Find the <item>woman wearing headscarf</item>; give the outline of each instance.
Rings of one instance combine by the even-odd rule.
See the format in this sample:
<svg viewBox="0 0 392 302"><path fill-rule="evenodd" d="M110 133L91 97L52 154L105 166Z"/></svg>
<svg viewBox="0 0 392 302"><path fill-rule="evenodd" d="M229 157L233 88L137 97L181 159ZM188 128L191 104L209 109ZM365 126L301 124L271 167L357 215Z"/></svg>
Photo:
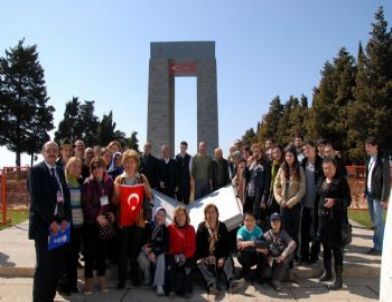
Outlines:
<svg viewBox="0 0 392 302"><path fill-rule="evenodd" d="M155 211L153 220L146 225L145 230L145 242L139 255L138 258L139 265L144 274L146 284L150 284L151 280L150 272L152 267L153 273L152 284L156 289L157 294L160 296L164 295L165 273L166 262L165 259L169 243L169 236L168 229L165 224L166 214L166 210L162 207L158 207Z"/></svg>

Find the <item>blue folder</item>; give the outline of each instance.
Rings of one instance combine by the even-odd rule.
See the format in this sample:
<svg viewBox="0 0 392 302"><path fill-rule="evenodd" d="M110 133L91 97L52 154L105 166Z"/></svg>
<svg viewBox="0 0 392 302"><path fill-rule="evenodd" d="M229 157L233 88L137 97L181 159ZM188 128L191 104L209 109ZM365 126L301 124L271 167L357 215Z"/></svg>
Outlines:
<svg viewBox="0 0 392 302"><path fill-rule="evenodd" d="M48 237L48 250L53 250L63 246L69 243L70 241L70 225L69 222L63 233L60 228L60 224L59 226L59 230L56 235L55 235L51 233L50 234Z"/></svg>

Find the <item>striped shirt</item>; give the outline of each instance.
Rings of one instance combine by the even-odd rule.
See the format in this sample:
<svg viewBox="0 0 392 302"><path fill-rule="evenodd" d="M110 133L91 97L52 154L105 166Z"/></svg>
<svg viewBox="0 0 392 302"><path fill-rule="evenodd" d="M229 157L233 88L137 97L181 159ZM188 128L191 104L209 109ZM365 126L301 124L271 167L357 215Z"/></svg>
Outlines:
<svg viewBox="0 0 392 302"><path fill-rule="evenodd" d="M81 205L81 186L75 179L75 181L68 179L67 178L67 183L70 194L70 198L72 217L72 222L73 228L78 228L82 227L84 222L83 213Z"/></svg>

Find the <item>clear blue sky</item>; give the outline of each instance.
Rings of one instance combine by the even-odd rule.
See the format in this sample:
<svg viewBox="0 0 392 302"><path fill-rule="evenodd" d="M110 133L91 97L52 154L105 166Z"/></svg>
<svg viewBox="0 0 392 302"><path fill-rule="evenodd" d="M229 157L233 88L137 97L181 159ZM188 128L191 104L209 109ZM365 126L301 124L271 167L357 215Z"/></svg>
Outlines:
<svg viewBox="0 0 392 302"><path fill-rule="evenodd" d="M392 2L371 0L331 1L306 0L268 1L257 0L249 1L206 0L128 1L25 1L1 0L0 5L2 20L0 28L0 55L4 55L4 50L17 44L18 40L25 37L27 44L37 44L41 63L44 68L50 102L57 109L54 115L56 127L63 115L65 104L73 96L96 101L96 112L99 116L112 110L119 129L128 133L138 131L141 144L146 140L147 116L148 66L150 41L185 41L212 40L216 42L216 52L218 75L219 131L220 143L226 154L229 146L249 128L254 127L268 108L269 103L274 96L280 95L283 101L291 95L299 96L303 93L311 99L313 87L319 82L321 69L326 60L332 59L343 46L356 56L359 41L366 43L374 14L378 6L383 5L388 25L392 26ZM176 78L176 142L185 139L190 143L191 153L196 150L196 78ZM1 147L0 166L14 163L14 156ZM25 157L22 164L28 163Z"/></svg>

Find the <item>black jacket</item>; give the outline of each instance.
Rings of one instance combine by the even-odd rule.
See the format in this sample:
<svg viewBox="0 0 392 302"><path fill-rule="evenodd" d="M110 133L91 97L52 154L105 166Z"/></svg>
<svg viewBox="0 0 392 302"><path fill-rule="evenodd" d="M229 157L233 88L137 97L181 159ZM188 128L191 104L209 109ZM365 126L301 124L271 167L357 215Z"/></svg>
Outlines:
<svg viewBox="0 0 392 302"><path fill-rule="evenodd" d="M206 258L206 257L210 256L209 251L209 240L210 236L207 228L205 222L201 222L198 227L196 235L196 259ZM230 248L229 239L229 235L226 227L224 223L220 222L219 221L218 239L215 245L215 250L214 255L217 259L220 258L227 257L231 254L229 252Z"/></svg>
<svg viewBox="0 0 392 302"><path fill-rule="evenodd" d="M245 172L246 184L247 188L251 180L255 182L255 196L254 200L259 203L262 202L267 204L268 199L270 191L271 173L271 169L270 164L268 160L260 160L257 167L252 166L247 168ZM246 188L246 195L248 195L248 191Z"/></svg>
<svg viewBox="0 0 392 302"><path fill-rule="evenodd" d="M381 155L377 155L374 167L372 173L371 178L372 176L371 183L371 196L376 199L387 202L389 198L391 189L390 182L391 182L390 175L390 166L388 157L383 156ZM366 163L366 175L365 190L365 194L368 195L367 183L369 175L368 167L370 158Z"/></svg>
<svg viewBox="0 0 392 302"><path fill-rule="evenodd" d="M325 179L324 179L319 182L318 189L319 200L318 209L319 218L318 235L323 244L327 244L331 247L339 247L343 245L342 238L342 229L347 220L347 208L351 201L351 195L349 186L346 177L337 175L335 177L330 184L326 184ZM324 207L326 197L335 199L335 203L332 208L328 209Z"/></svg>
<svg viewBox="0 0 392 302"><path fill-rule="evenodd" d="M62 214L54 215L57 201L58 186L56 181L51 175L49 170L44 161L42 162L30 168L30 170L27 182L30 199L29 230L29 238L32 239L46 238L49 234L49 227L52 222L56 220L60 222L63 220L71 221L70 194L65 179L64 173L62 169L56 166L56 172L61 183L64 197L64 201Z"/></svg>
<svg viewBox="0 0 392 302"><path fill-rule="evenodd" d="M175 189L177 185L176 165L176 161L174 159L170 158L168 163L166 163L164 159L160 159L159 161L158 168L158 190L163 193L171 197L174 197L175 193ZM164 188L162 187L161 186L161 181L164 185Z"/></svg>
<svg viewBox="0 0 392 302"><path fill-rule="evenodd" d="M145 175L147 178L152 189L156 189L157 188L159 184L158 179L158 159L152 155L147 155L147 156L143 154L141 158L140 171L140 173Z"/></svg>
<svg viewBox="0 0 392 302"><path fill-rule="evenodd" d="M230 183L229 169L229 165L227 160L225 159L221 159L221 165L219 165L218 161L219 160L215 159L212 162L212 181L213 189L214 191L219 189L225 186ZM218 169L222 169L223 176L222 183L218 182L217 176L218 172Z"/></svg>
<svg viewBox="0 0 392 302"><path fill-rule="evenodd" d="M189 186L190 182L190 170L189 166L191 158L190 154L186 154L183 158L180 154L176 154L176 167L177 183L178 185L182 184L187 185Z"/></svg>
<svg viewBox="0 0 392 302"><path fill-rule="evenodd" d="M168 228L164 225L160 226L160 230L157 234L153 234L153 231L155 227L155 222L151 221L145 226L144 233L144 244L148 244L150 247L153 253L157 256L168 251L169 245L169 233Z"/></svg>

